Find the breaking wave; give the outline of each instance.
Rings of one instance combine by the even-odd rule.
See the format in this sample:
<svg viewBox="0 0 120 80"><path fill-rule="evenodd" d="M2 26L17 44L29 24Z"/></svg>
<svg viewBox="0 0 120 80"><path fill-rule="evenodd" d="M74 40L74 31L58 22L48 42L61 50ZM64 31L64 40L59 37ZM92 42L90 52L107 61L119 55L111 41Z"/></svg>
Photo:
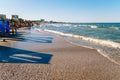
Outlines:
<svg viewBox="0 0 120 80"><path fill-rule="evenodd" d="M120 49L120 43L115 42L107 40L96 39L94 38L86 37L78 35L71 34L67 33L69 34L61 32L52 30L45 29L44 31L50 32L64 36L76 38L78 39L87 41L98 44L109 47L111 47L115 48Z"/></svg>
<svg viewBox="0 0 120 80"><path fill-rule="evenodd" d="M116 27L110 27L110 29L115 30L120 30L120 28Z"/></svg>
<svg viewBox="0 0 120 80"><path fill-rule="evenodd" d="M95 26L91 25L90 28L98 28L98 26Z"/></svg>
<svg viewBox="0 0 120 80"><path fill-rule="evenodd" d="M57 24L47 24L47 26L51 26L60 27L69 27L70 26L77 27L79 25L67 24L61 24L55 23Z"/></svg>

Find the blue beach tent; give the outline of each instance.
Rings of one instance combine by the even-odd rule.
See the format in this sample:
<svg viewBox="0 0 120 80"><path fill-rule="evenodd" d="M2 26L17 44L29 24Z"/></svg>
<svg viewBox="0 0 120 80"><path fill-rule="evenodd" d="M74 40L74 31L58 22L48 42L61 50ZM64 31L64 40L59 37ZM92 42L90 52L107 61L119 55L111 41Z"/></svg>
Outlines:
<svg viewBox="0 0 120 80"><path fill-rule="evenodd" d="M5 28L3 24L3 21L0 21L0 31L3 35L5 32Z"/></svg>
<svg viewBox="0 0 120 80"><path fill-rule="evenodd" d="M8 21L2 21L1 19L0 24L0 32L3 34L11 32L10 31L10 27Z"/></svg>
<svg viewBox="0 0 120 80"><path fill-rule="evenodd" d="M8 33L10 32L10 28L9 23L8 21L5 21L4 25L5 23L5 32Z"/></svg>

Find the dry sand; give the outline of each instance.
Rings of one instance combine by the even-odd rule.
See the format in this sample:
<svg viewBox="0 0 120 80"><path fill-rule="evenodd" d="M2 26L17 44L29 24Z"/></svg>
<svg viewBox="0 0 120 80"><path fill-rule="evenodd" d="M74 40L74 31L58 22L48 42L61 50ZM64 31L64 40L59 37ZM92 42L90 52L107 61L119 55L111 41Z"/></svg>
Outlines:
<svg viewBox="0 0 120 80"><path fill-rule="evenodd" d="M112 62L98 53L97 50L91 49L86 48L74 45L65 40L62 36L57 35L41 31L39 34L41 36L41 43L20 41L13 41L9 40L6 42L0 42L0 57L2 53L3 54L6 54L1 56L3 56L8 55L3 59L7 59L5 60L1 59L1 61L6 62L10 62L8 63L1 63L0 66L0 80L120 80L120 66ZM30 55L34 59L29 58ZM25 55L29 55L29 56L25 56ZM17 58L16 56L17 54ZM22 62L21 60L22 58Z"/></svg>

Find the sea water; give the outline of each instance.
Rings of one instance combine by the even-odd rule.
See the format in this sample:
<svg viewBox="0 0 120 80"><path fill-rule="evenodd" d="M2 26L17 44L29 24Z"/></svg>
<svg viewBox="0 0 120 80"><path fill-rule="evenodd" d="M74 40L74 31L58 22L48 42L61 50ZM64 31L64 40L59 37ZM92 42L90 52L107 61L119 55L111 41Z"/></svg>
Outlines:
<svg viewBox="0 0 120 80"><path fill-rule="evenodd" d="M118 62L120 63L120 23L50 23L48 24L44 24L40 25L40 29L44 29L46 31L58 34L64 36L70 41L78 45L86 46L87 47L94 48L101 51L101 53L105 54L107 56L112 58Z"/></svg>

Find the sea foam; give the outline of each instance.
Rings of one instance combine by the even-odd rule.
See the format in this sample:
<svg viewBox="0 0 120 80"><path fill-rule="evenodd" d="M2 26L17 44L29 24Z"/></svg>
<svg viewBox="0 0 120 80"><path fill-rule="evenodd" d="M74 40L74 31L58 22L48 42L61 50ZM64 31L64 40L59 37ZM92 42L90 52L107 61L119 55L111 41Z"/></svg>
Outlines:
<svg viewBox="0 0 120 80"><path fill-rule="evenodd" d="M120 50L120 43L117 43L112 41L106 40L96 39L88 37L86 37L78 35L70 34L64 33L57 31L56 31L45 29L44 31L50 32L64 36L71 37L84 40L87 41L98 44L105 46L116 48L119 48Z"/></svg>
<svg viewBox="0 0 120 80"><path fill-rule="evenodd" d="M119 30L120 28L116 27L110 27L110 29L115 30Z"/></svg>
<svg viewBox="0 0 120 80"><path fill-rule="evenodd" d="M98 28L98 26L95 26L91 25L90 28Z"/></svg>

